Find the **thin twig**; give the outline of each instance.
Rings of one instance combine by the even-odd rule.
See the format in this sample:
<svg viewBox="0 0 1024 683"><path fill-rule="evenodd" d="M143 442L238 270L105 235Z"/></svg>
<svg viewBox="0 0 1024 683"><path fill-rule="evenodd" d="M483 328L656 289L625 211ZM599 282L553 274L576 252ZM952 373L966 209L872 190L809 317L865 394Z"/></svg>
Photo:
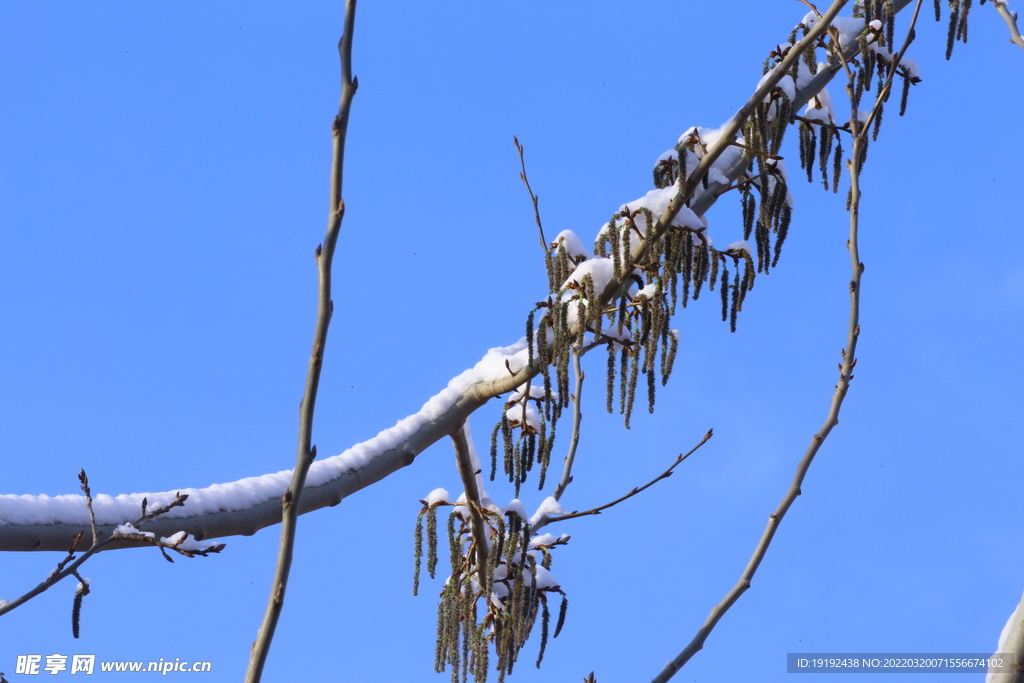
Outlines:
<svg viewBox="0 0 1024 683"><path fill-rule="evenodd" d="M477 473L471 452L465 424L451 435L456 455L457 466L467 499L466 503L470 513L476 558L478 581L484 596L490 595L488 569L488 558L487 527L483 518L481 495L477 480Z"/></svg>
<svg viewBox="0 0 1024 683"><path fill-rule="evenodd" d="M540 246L545 253L548 253L549 247L545 237L541 219L539 212L539 197L533 193L527 175L524 156L524 148L519 142L516 136L513 136L513 141L518 153L521 164L520 178L525 186L531 199L534 211L535 220L539 233Z"/></svg>
<svg viewBox="0 0 1024 683"><path fill-rule="evenodd" d="M811 3L807 0L798 0L808 7L820 18L821 14L815 5Z"/></svg>
<svg viewBox="0 0 1024 683"><path fill-rule="evenodd" d="M1017 25L1017 16L1015 12L1010 12L1005 3L1000 0L993 0L996 10L1004 20L1008 27L1011 36L1009 41L1024 49L1024 38L1021 34Z"/></svg>
<svg viewBox="0 0 1024 683"><path fill-rule="evenodd" d="M559 500L567 487L573 480L571 473L579 441L582 416L581 409L581 401L583 385L585 374L582 369L580 359L582 354L592 346L572 351L573 356L574 370L576 376L575 391L573 398L573 424L569 450L565 459L562 477L553 494L554 500Z"/></svg>
<svg viewBox="0 0 1024 683"><path fill-rule="evenodd" d="M759 156L765 159L774 160L784 160L783 156L759 150L747 145L733 141L731 145L745 150L751 153L751 155Z"/></svg>
<svg viewBox="0 0 1024 683"><path fill-rule="evenodd" d="M837 29L833 26L829 25L828 30L829 34L833 41L833 57L837 58L848 77L852 77L853 72L850 66ZM851 47L856 45L856 41L851 41Z"/></svg>
<svg viewBox="0 0 1024 683"><path fill-rule="evenodd" d="M80 483L80 487L85 494L87 507L92 535L92 545L98 544L98 535L96 525L95 516L92 503L93 501L87 475L83 467L78 476ZM145 509L142 513L145 514Z"/></svg>
<svg viewBox="0 0 1024 683"><path fill-rule="evenodd" d="M265 614L252 650L246 678L246 683L256 683L260 680L282 609L292 560L300 501L308 470L317 452L312 442L312 430L316 399L333 305L331 297L331 272L333 257L345 209L342 196L344 151L351 103L358 87L358 80L352 77L351 56L356 6L356 0L346 0L344 32L338 46L341 64L341 92L338 112L332 124L333 148L328 223L323 244L315 249L319 279L317 317L305 388L300 407L298 451L290 485L282 497L282 530L277 564Z"/></svg>
<svg viewBox="0 0 1024 683"><path fill-rule="evenodd" d="M685 460L707 442L713 435L713 429L709 429L700 442L685 454L680 454L677 458L666 470L644 485L634 488L622 497L603 505L584 511L578 511L554 517L544 518L535 526L531 527L531 531L535 531L549 524L583 516L599 514L603 511L636 495L663 479L671 476L675 467Z"/></svg>
<svg viewBox="0 0 1024 683"><path fill-rule="evenodd" d="M654 678L652 683L666 683L702 648L706 639L722 617L750 586L751 581L764 557L782 520L801 492L802 483L818 451L838 421L839 414L853 376L853 369L856 364L856 350L860 331L859 314L861 278L864 268L859 256L859 208L860 194L859 185L860 163L865 137L856 133L858 127L854 124L852 159L848 162L851 178L850 234L847 245L850 253L851 265L849 316L846 347L841 353L840 374L824 424L814 436L798 465L790 486L776 510L769 515L768 523L746 567L737 582L721 602L716 605L689 644ZM907 46L913 35L913 22L908 31ZM851 94L854 76L851 72L850 77ZM918 0L918 6L915 10L915 19L921 2ZM884 99L884 93L879 96L879 100ZM862 130L869 130L866 124Z"/></svg>
<svg viewBox="0 0 1024 683"><path fill-rule="evenodd" d="M850 128L848 123L840 125L833 123L825 122L819 119L810 119L800 115L793 115L793 120L806 123L810 125L818 125L823 128L827 128L835 130L841 130L849 132Z"/></svg>
<svg viewBox="0 0 1024 683"><path fill-rule="evenodd" d="M534 212L535 221L538 229L540 245L544 254L545 269L548 276L550 290L554 291L558 283L554 282L553 277L554 272L550 248L545 236L539 211L539 197L533 193L532 189L528 180L524 155L524 148L519 142L516 136L513 136L513 141L518 153L521 166L521 171L519 176L526 188L531 200Z"/></svg>

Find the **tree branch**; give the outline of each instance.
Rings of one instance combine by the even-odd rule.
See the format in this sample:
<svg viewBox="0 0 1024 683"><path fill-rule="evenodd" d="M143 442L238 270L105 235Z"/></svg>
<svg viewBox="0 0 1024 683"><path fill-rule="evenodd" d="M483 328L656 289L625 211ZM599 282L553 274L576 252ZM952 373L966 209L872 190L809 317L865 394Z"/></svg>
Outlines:
<svg viewBox="0 0 1024 683"><path fill-rule="evenodd" d="M112 531L102 542L96 529L95 518L92 508L92 498L87 476L83 468L78 475L87 503L92 536L90 548L76 559L75 555L86 532L80 530L72 540L66 556L46 578L43 582L16 599L0 604L0 616L9 612L47 590L69 576L76 576L84 584L77 571L89 558L118 540L125 539L135 541L137 545L157 546L166 558L173 562L163 549L167 548L187 557L198 555L205 556L211 553L218 553L225 548L224 544L209 544L205 547L192 546L180 548L189 535L180 531L175 534L176 538L172 541L152 532L138 530L143 524L164 514L174 508L183 506L189 495L178 493L172 502L154 510L147 512L146 499L142 503L142 515L127 524L133 531Z"/></svg>
<svg viewBox="0 0 1024 683"><path fill-rule="evenodd" d="M703 178L726 149L730 147L742 125L755 109L789 72L804 51L814 47L820 35L830 26L831 22L848 0L836 0L819 21L802 40L793 46L762 84L721 130L719 138L701 159L657 221L645 237L638 240L623 271L627 275L632 272L633 266L644 252L648 242L659 240L681 209L693 197ZM606 304L624 283L613 278L602 294L602 304Z"/></svg>
<svg viewBox="0 0 1024 683"><path fill-rule="evenodd" d="M519 177L524 184L530 197L533 207L535 220L539 234L540 245L545 255L546 272L551 273L551 258L549 246L545 237L539 210L539 197L533 193L532 189L528 180L524 156L524 148L519 142L516 136L513 136L513 141L518 153L521 166L521 170ZM558 283L551 283L553 289Z"/></svg>
<svg viewBox="0 0 1024 683"><path fill-rule="evenodd" d="M564 462L563 473L559 483L556 487L553 496L555 500L559 500L567 487L572 481L571 473L580 436L580 430L582 418L581 407L581 401L583 385L585 374L582 369L580 358L588 349L579 350L573 350L573 365L576 378L575 387L575 393L573 397L573 424L569 450Z"/></svg>
<svg viewBox="0 0 1024 683"><path fill-rule="evenodd" d="M470 514L476 555L477 575L483 595L488 596L490 593L488 565L488 538L487 527L483 518L481 494L477 478L479 464L474 462L465 423L451 435L456 455L457 466L466 496L466 503Z"/></svg>
<svg viewBox="0 0 1024 683"><path fill-rule="evenodd" d="M856 364L856 348L860 333L859 312L861 278L864 268L859 256L859 204L860 200L859 177L868 124L859 125L855 112L851 119L853 134L852 160L848 161L851 181L850 226L847 245L851 261L849 316L846 347L841 353L840 375L825 422L812 439L797 467L796 472L789 488L775 511L769 515L769 521L745 569L732 589L712 610L705 622L691 641L654 679L652 683L666 683L702 648L706 639L722 617L750 586L751 581L764 557L782 520L801 492L802 483L818 451L838 421L839 414L853 376L853 369ZM888 74L890 84L900 58L913 39L915 22L922 0L918 0L906 39ZM876 99L872 114L876 113L886 94L884 89ZM855 74L849 74L849 87L852 97Z"/></svg>
<svg viewBox="0 0 1024 683"><path fill-rule="evenodd" d="M344 151L351 103L358 86L351 72L351 57L356 5L356 0L347 0L343 35L338 46L341 63L341 94L338 113L332 125L333 153L331 173L328 223L323 244L315 251L319 276L318 311L304 394L301 402L297 458L290 485L282 497L282 530L277 564L266 611L252 650L246 678L247 683L256 683L260 680L283 606L293 554L299 508L307 474L316 454L316 447L311 443L315 405L333 305L331 297L331 267L345 208L342 196Z"/></svg>
<svg viewBox="0 0 1024 683"><path fill-rule="evenodd" d="M685 454L680 454L677 458L666 470L650 481L642 486L633 488L630 492L619 498L608 503L586 511L578 511L554 517L541 519L540 523L531 528L532 533L549 524L583 516L599 514L603 511L640 493L659 481L672 475L674 468L703 446L713 435L713 430L709 429L700 442Z"/></svg>
<svg viewBox="0 0 1024 683"><path fill-rule="evenodd" d="M1010 32L1010 41L1024 49L1024 38L1021 34L1017 25L1017 14L1008 10L1005 0L992 0L995 8L1002 18L1008 27Z"/></svg>
<svg viewBox="0 0 1024 683"><path fill-rule="evenodd" d="M502 373L466 386L453 384L429 400L412 419L417 424L401 423L405 435L400 439L378 437L357 445L340 456L314 464L312 472L322 465L324 474L318 474L314 483L307 484L296 507L301 514L340 503L343 499L409 465L425 449L451 434L472 413L489 400L529 381L539 373L540 368L522 365L511 375ZM183 489L196 504L150 523L146 528L168 536L183 528L198 540L237 535L251 535L282 520L281 496L288 485L289 471L277 474L218 485L213 489ZM84 501L73 519L63 518L40 524L28 496L0 495L0 519L6 523L0 536L0 551L66 550L70 541L88 521ZM709 179L708 187L695 192L689 207L699 216L704 215L730 185L744 173L750 161L741 154L723 172L725 182ZM103 501L97 511L97 533L110 534L127 515L119 506L123 500L134 509L138 504L133 496L118 496L116 501ZM801 107L824 88L841 68L838 61L820 71L806 86L795 93L794 109ZM248 492L244 506L227 509L200 503L206 496L233 486ZM108 549L143 545L127 540L112 541ZM911 0L896 0L893 7L900 12ZM173 491L149 496L173 497ZM856 50L852 48L845 51L852 55ZM437 408L439 398L444 406ZM358 452L358 457L346 455Z"/></svg>

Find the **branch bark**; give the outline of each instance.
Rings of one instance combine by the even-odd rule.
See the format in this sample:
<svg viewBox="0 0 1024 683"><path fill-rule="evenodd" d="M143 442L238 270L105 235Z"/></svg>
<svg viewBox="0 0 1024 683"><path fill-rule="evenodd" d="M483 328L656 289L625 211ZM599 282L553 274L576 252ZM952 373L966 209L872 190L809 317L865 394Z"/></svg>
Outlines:
<svg viewBox="0 0 1024 683"><path fill-rule="evenodd" d="M1010 41L1024 49L1024 38L1021 34L1017 25L1017 13L1009 11L1004 1L1000 0L992 0L995 8L1006 24L1010 32Z"/></svg>
<svg viewBox="0 0 1024 683"><path fill-rule="evenodd" d="M292 561L300 504L307 474L316 454L316 447L311 443L316 400L333 306L331 295L331 268L345 208L342 196L344 151L351 103L359 84L351 72L351 57L356 5L356 0L347 0L343 34L338 46L341 63L341 92L339 109L332 126L333 154L331 173L328 223L323 244L316 248L319 282L317 317L304 394L300 406L298 451L290 485L282 497L282 532L276 569L265 614L252 649L246 679L247 683L256 683L260 680L282 610Z"/></svg>
<svg viewBox="0 0 1024 683"><path fill-rule="evenodd" d="M457 468L461 478L466 496L466 503L470 514L475 550L478 580L484 595L490 595L488 567L488 537L486 524L483 518L481 494L477 478L478 463L474 463L465 422L463 425L451 435L456 455Z"/></svg>

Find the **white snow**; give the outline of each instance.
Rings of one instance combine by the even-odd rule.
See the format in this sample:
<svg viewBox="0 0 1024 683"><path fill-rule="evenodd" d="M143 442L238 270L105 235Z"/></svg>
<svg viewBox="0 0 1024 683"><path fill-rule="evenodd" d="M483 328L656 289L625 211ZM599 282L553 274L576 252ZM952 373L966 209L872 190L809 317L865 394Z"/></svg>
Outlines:
<svg viewBox="0 0 1024 683"><path fill-rule="evenodd" d="M863 18L847 17L835 17L832 24L838 31L840 38L840 44L844 47L856 39L859 34L865 29L865 23Z"/></svg>
<svg viewBox="0 0 1024 683"><path fill-rule="evenodd" d="M523 416L523 406L520 402L506 409L506 416L509 422L516 426L522 425L524 421ZM540 430L540 415L533 403L527 401L525 423L534 429Z"/></svg>
<svg viewBox="0 0 1024 683"><path fill-rule="evenodd" d="M835 109L829 92L827 88L824 88L814 97L810 99L803 114L805 118L830 122L835 122ZM819 71L827 67L825 64L819 63L818 66Z"/></svg>
<svg viewBox="0 0 1024 683"><path fill-rule="evenodd" d="M536 585L537 589L557 588L561 586L558 581L550 571L538 563L535 568L536 576ZM524 569L524 581L528 583L532 580L528 569Z"/></svg>
<svg viewBox="0 0 1024 683"><path fill-rule="evenodd" d="M900 61L900 65L906 67L911 77L915 78L919 78L919 68L918 63L914 59L903 57Z"/></svg>
<svg viewBox="0 0 1024 683"><path fill-rule="evenodd" d="M747 254L753 256L753 252L751 246L747 241L743 240L744 241L738 241L731 244L727 247L727 251L730 250L741 250L746 251Z"/></svg>
<svg viewBox="0 0 1024 683"><path fill-rule="evenodd" d="M567 512L554 497L550 497L545 498L530 519L530 526L535 528L541 521L545 521L549 518L567 514Z"/></svg>
<svg viewBox="0 0 1024 683"><path fill-rule="evenodd" d="M646 297L648 300L653 299L657 289L657 283L650 283L636 293L634 300L638 299L642 296Z"/></svg>
<svg viewBox="0 0 1024 683"><path fill-rule="evenodd" d="M197 551L220 545L219 543L207 542L199 542L190 537L186 531L180 531L169 537L163 537L160 539L163 543L174 546L182 550L189 551Z"/></svg>
<svg viewBox="0 0 1024 683"><path fill-rule="evenodd" d="M144 532L139 530L130 523L123 523L116 527L114 534L141 535L155 540L155 534L152 532Z"/></svg>
<svg viewBox="0 0 1024 683"><path fill-rule="evenodd" d="M430 492L424 501L428 506L440 503L447 503L450 499L450 494L445 488L436 488Z"/></svg>
<svg viewBox="0 0 1024 683"><path fill-rule="evenodd" d="M592 257L581 263L572 273L562 286L563 290L571 284L581 288L584 286L584 277L589 274L593 282L595 292L601 292L614 277L614 265L611 259L598 257Z"/></svg>
<svg viewBox="0 0 1024 683"><path fill-rule="evenodd" d="M560 244L565 247L566 252L570 257L577 258L588 258L592 256L590 252L584 245L584 244L574 231L566 229L560 232L551 243L552 247Z"/></svg>
<svg viewBox="0 0 1024 683"><path fill-rule="evenodd" d="M510 501L503 511L507 514L515 514L524 520L527 519L527 515L525 507L522 501L517 498Z"/></svg>
<svg viewBox="0 0 1024 683"><path fill-rule="evenodd" d="M560 539L553 534L549 533L546 533L541 535L535 536L530 540L529 547L531 549L541 546L548 546Z"/></svg>

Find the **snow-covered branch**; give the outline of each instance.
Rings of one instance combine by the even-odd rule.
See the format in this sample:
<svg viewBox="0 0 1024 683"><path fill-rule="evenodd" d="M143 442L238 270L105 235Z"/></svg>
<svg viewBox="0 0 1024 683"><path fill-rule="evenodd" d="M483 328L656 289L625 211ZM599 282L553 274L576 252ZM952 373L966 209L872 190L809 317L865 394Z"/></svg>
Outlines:
<svg viewBox="0 0 1024 683"><path fill-rule="evenodd" d="M453 433L475 411L490 400L529 382L541 369L523 338L511 346L493 348L472 368L452 379L446 388L427 401L419 411L367 441L353 446L341 454L311 463L297 511L301 514L340 503L344 498L412 463L426 448ZM207 487L179 489L190 496L187 504L150 523L150 530L166 537L183 529L198 540L250 534L281 521L281 497L291 484L292 471L283 471ZM830 67L819 70L815 77L795 82L787 72L800 53L794 48L730 121L686 181L686 191L668 187L655 198L662 207L651 238L682 212L700 224L702 216L746 170L751 160L730 142L728 132L737 128L742 117L780 83L791 89L793 104L807 103L822 91L837 71ZM46 496L0 494L0 551L65 550L71 538L90 527L84 497L76 495ZM157 506L173 500L174 492L97 495L95 501L97 534L108 535L120 524L133 518L144 497ZM813 45L833 14L831 9L824 20L803 39ZM632 262L643 256L643 239L631 251ZM137 546L141 544L123 539L109 547ZM908 3L900 0L895 3L898 10ZM608 282L606 292L616 289L614 283ZM637 203L650 203L650 195Z"/></svg>
<svg viewBox="0 0 1024 683"><path fill-rule="evenodd" d="M1016 671L1009 673L988 673L984 683L1024 683L1024 663L1021 658L1024 654L1024 595L1014 611L1010 616L1003 628L999 638L995 654L1000 655L1008 655L1016 660Z"/></svg>

